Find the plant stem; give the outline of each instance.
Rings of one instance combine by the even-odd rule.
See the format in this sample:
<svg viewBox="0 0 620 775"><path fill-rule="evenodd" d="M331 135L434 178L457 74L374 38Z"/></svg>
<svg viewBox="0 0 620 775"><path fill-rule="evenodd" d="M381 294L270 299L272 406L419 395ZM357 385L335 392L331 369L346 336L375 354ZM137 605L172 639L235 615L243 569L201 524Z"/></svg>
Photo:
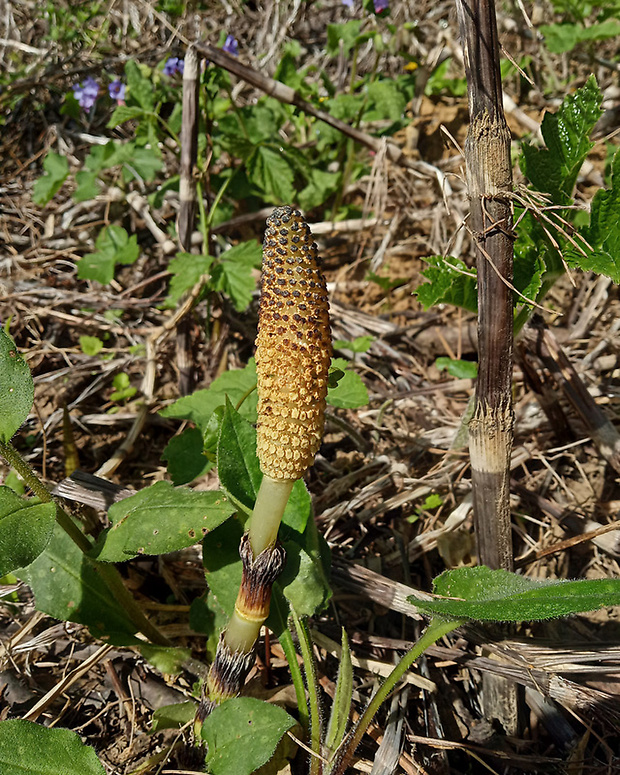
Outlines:
<svg viewBox="0 0 620 775"><path fill-rule="evenodd" d="M297 699L299 719L305 735L307 735L309 728L309 713L305 687L292 636L289 629L285 629L278 638L288 663Z"/></svg>
<svg viewBox="0 0 620 775"><path fill-rule="evenodd" d="M350 732L345 738L328 771L330 775L344 775L350 761L377 711L410 667L424 652L428 648L445 635L460 626L462 622L455 620L447 620L433 618L419 639L388 676L371 699L360 717Z"/></svg>
<svg viewBox="0 0 620 775"><path fill-rule="evenodd" d="M480 563L493 568L512 569L512 549L509 495L510 458L512 442L512 402L511 398L513 321L512 279L513 245L511 192L512 188L512 172L510 152L510 134L503 111L498 34L493 0L457 0L457 10L464 54L469 96L470 124L465 150L468 186L471 203L471 226L474 240L478 275L478 334L479 368L476 389L476 409L470 425L470 448L477 548Z"/></svg>
<svg viewBox="0 0 620 775"><path fill-rule="evenodd" d="M470 222L475 249L478 279L478 343L479 363L474 414L469 424L475 531L479 563L494 569L501 568L511 572L513 565L510 500L510 468L513 432L512 388L513 308L513 240L511 136L503 111L499 45L494 0L455 0L467 77L470 124L465 147L467 178L470 200ZM518 727L518 703L515 684L486 675L483 680L484 707L487 717L498 719L508 734L516 734Z"/></svg>
<svg viewBox="0 0 620 775"><path fill-rule="evenodd" d="M322 770L321 749L321 739L322 735L320 707L316 669L310 634L306 622L298 617L295 611L291 609L293 619L299 640L301 652L304 662L311 720L310 733L311 750L318 756L311 756L310 767L310 775L321 775Z"/></svg>
<svg viewBox="0 0 620 775"><path fill-rule="evenodd" d="M34 494L43 502L56 504L56 521L84 554L88 555L92 547L91 542L80 530L71 517L55 500L52 494L37 476L27 462L13 446L10 442L0 441L0 454L12 468L14 468ZM174 645L144 615L140 607L133 597L126 588L118 571L114 565L99 562L90 559L100 576L109 588L118 604L130 618L138 631L142 632L153 644L168 646Z"/></svg>
<svg viewBox="0 0 620 775"><path fill-rule="evenodd" d="M276 480L264 474L260 485L255 504L249 523L249 534L250 544L255 557L261 554L264 550L275 542L284 511L294 484L294 480Z"/></svg>

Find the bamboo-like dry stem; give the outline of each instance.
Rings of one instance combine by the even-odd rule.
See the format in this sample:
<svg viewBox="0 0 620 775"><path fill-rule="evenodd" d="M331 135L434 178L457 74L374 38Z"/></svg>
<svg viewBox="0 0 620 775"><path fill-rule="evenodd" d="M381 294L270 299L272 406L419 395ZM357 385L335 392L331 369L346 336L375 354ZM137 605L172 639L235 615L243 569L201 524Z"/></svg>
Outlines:
<svg viewBox="0 0 620 775"><path fill-rule="evenodd" d="M188 253L191 249L191 237L194 229L198 204L196 180L194 176L197 159L198 122L199 110L199 57L194 47L190 46L186 53L184 62L180 170L179 190L180 196L180 206L177 222L177 232L180 248ZM187 314L178 323L176 334L176 357L178 372L179 391L182 396L190 393L192 385L192 363L189 345L190 335L190 319Z"/></svg>
<svg viewBox="0 0 620 775"><path fill-rule="evenodd" d="M475 244L478 284L478 344L479 360L475 410L469 428L476 541L479 562L490 567L512 570L513 562L509 492L513 421L512 398L513 301L512 296L513 256L512 168L510 152L510 134L503 111L498 36L494 0L457 0L456 4L463 49L468 88L470 124L465 150L470 206L470 224ZM485 713L498 719L509 733L517 731L517 698L514 684L490 680L484 684Z"/></svg>
<svg viewBox="0 0 620 775"><path fill-rule="evenodd" d="M256 355L258 400L257 451L263 476L247 533L242 539L240 550L243 566L242 580L233 614L222 636L207 682L208 703L211 707L238 693L253 662L253 647L268 613L272 586L284 565L284 550L277 542L277 534L293 485L312 463L322 440L331 343L326 285L320 269L317 247L301 214L288 206L276 209L268 221L263 250L263 270Z"/></svg>

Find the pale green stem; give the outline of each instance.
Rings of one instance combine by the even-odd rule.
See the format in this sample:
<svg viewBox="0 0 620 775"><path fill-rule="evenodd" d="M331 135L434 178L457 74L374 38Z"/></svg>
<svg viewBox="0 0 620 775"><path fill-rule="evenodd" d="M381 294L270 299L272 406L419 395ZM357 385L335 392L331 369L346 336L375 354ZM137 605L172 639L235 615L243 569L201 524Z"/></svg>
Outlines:
<svg viewBox="0 0 620 775"><path fill-rule="evenodd" d="M224 634L224 641L231 651L246 654L250 652L259 636L264 620L248 620L240 616L235 608L234 609Z"/></svg>
<svg viewBox="0 0 620 775"><path fill-rule="evenodd" d="M71 517L55 500L52 494L36 475L27 462L11 444L0 440L0 454L7 462L21 477L34 494L43 502L56 504L56 519L61 528L65 531L82 552L86 554L92 549L92 545L88 538L81 532ZM112 593L119 606L129 617L138 630L144 634L152 643L168 646L173 645L144 615L140 607L126 588L119 573L114 565L91 560L97 571Z"/></svg>
<svg viewBox="0 0 620 775"><path fill-rule="evenodd" d="M256 558L264 551L275 544L281 520L295 480L275 480L264 474L257 496L254 508L249 521L249 539L254 558ZM249 619L240 615L235 608L231 617L224 636L225 643L233 651L248 653L252 648L259 635L265 619Z"/></svg>
<svg viewBox="0 0 620 775"><path fill-rule="evenodd" d="M295 480L275 480L264 474L249 523L249 540L255 558L271 545L275 543L282 518L285 509Z"/></svg>
<svg viewBox="0 0 620 775"><path fill-rule="evenodd" d="M343 742L342 748L333 759L333 769L329 768L329 775L342 775L346 772L349 762L362 739L373 718L381 706L410 667L423 653L429 647L442 637L461 625L462 621L454 620L449 621L437 619L432 619L427 628L419 639L388 676L370 701L355 725Z"/></svg>
<svg viewBox="0 0 620 775"><path fill-rule="evenodd" d="M321 775L322 770L321 747L321 729L319 697L315 663L310 635L305 621L299 619L295 611L291 609L294 622L298 637L305 670L310 712L311 751L318 756L311 756L310 765L310 775Z"/></svg>

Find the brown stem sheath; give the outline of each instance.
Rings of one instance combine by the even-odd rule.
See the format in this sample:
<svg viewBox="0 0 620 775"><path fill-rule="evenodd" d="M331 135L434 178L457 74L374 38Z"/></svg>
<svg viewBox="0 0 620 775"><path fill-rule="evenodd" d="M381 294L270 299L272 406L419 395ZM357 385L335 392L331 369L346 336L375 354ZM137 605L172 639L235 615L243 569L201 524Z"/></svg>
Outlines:
<svg viewBox="0 0 620 775"><path fill-rule="evenodd" d="M509 492L513 421L511 389L512 376L513 323L512 278L513 274L512 189L512 169L510 151L510 133L503 113L498 34L493 0L456 0L464 56L469 96L470 124L465 150L470 205L470 222L475 248L478 283L478 340L479 360L475 411L469 426L475 529L479 562L492 568L513 569L513 558ZM483 686L484 707L487 715L498 719L509 733L516 733L518 726L518 706L515 686L505 681L485 678Z"/></svg>

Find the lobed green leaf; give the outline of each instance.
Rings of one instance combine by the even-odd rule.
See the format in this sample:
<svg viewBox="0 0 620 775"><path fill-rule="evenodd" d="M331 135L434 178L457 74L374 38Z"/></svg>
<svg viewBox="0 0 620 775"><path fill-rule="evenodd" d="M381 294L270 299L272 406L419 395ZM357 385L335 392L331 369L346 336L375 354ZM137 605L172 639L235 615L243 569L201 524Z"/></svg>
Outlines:
<svg viewBox="0 0 620 775"><path fill-rule="evenodd" d="M445 303L462 307L472 312L477 312L477 292L475 270L470 269L461 261L452 257L431 256L424 259L430 266L421 273L429 281L419 286L415 291L419 301L427 309L436 304Z"/></svg>
<svg viewBox="0 0 620 775"><path fill-rule="evenodd" d="M95 253L86 254L78 263L78 278L83 279L95 280L103 284L110 283L114 276L114 272L116 264L133 264L138 257L139 249L136 235L129 236L123 227L112 225L103 229L98 235L95 245L97 249Z"/></svg>
<svg viewBox="0 0 620 775"><path fill-rule="evenodd" d="M536 190L550 194L554 204L570 204L579 171L593 145L589 138L592 131L601 114L602 95L594 76L590 76L585 85L564 99L556 114L546 112L540 128L547 148L538 148L524 142L522 156L520 161L521 169Z"/></svg>
<svg viewBox="0 0 620 775"><path fill-rule="evenodd" d="M61 188L69 173L69 168L67 158L49 150L43 162L43 167L46 173L35 182L33 189L33 201L40 206L46 205Z"/></svg>

